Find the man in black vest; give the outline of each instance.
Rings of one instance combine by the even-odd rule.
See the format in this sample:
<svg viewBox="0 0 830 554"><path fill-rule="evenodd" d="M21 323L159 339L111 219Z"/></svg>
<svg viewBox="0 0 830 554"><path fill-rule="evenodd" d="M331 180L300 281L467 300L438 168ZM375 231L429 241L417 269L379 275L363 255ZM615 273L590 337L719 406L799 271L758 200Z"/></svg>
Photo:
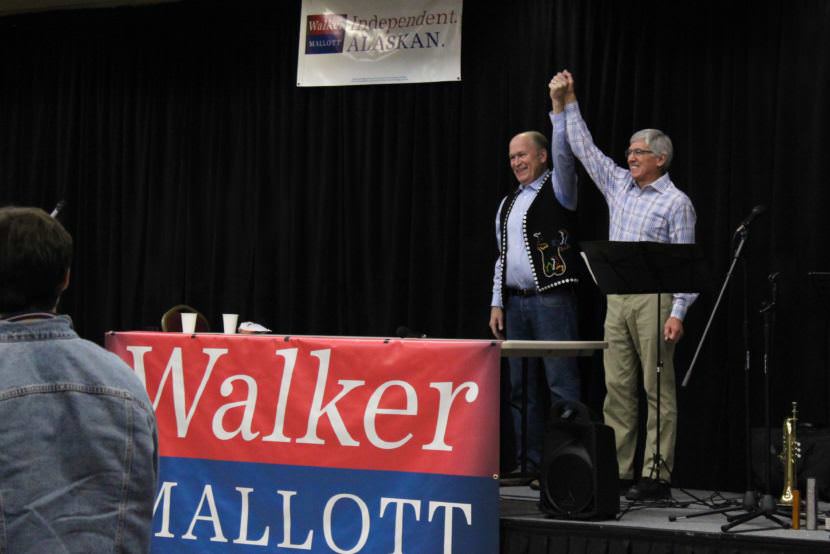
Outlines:
<svg viewBox="0 0 830 554"><path fill-rule="evenodd" d="M499 256L495 265L489 327L496 338L518 340L575 340L577 336L577 312L574 286L577 281L576 269L578 264L575 238L576 180L574 159L566 138L564 114L564 91L551 89L552 111L550 115L553 127L551 152L553 171L548 169L548 143L544 135L535 131L520 133L510 141L509 156L511 167L519 184L518 188L502 200L496 219L496 231ZM576 359L568 357L544 358L544 374L540 370L537 358L529 360L527 417L528 421L527 469L533 472L540 466L547 406L559 400L579 400L580 382ZM517 446L521 444L521 359L510 357L511 407Z"/></svg>

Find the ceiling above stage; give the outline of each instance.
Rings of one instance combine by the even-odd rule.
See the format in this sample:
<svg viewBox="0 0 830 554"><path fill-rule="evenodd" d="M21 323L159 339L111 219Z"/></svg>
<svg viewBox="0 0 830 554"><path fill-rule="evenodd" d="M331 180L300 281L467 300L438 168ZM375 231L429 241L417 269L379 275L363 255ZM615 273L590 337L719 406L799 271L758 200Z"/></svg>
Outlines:
<svg viewBox="0 0 830 554"><path fill-rule="evenodd" d="M0 16L4 16L22 13L41 12L56 10L72 9L103 8L135 5L156 4L177 1L175 0L0 0Z"/></svg>

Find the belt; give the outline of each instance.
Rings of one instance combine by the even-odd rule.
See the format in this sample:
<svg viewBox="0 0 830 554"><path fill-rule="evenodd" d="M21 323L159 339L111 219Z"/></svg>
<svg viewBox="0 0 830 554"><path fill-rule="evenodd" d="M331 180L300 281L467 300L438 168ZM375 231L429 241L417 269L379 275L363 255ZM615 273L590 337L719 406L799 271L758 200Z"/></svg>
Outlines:
<svg viewBox="0 0 830 554"><path fill-rule="evenodd" d="M536 289L525 289L511 288L507 288L507 294L514 296L521 296L525 297L538 295L541 294L545 294L551 291L546 291L540 292Z"/></svg>

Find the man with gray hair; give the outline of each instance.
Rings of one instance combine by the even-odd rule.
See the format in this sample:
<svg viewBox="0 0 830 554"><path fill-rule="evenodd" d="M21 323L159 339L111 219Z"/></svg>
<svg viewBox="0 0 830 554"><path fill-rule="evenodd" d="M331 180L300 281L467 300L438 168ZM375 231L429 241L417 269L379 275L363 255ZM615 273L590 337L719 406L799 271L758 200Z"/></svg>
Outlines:
<svg viewBox="0 0 830 554"><path fill-rule="evenodd" d="M664 366L661 374L660 423L659 449L670 475L673 465L677 424L676 391L673 361L674 346L684 334L683 318L697 295L684 293L661 294L659 321L656 294L609 295L605 326L605 340L610 344L604 355L607 394L603 410L606 423L615 431L621 488L633 483L626 496L633 500L663 496L669 492L666 484L647 479L634 483L634 463L638 426L638 372L642 370L648 408L646 451L654 448L658 440L656 428L657 390L656 370L658 342ZM549 85L551 91L564 91L567 137L574 153L605 198L609 209L609 241L646 241L666 243L695 243L696 214L690 199L672 183L667 172L673 156L671 139L658 129L644 129L633 134L625 154L628 168L620 167L596 147L580 113L574 90L574 79L568 71L562 71L553 77ZM661 322L663 340L658 341L655 330ZM645 456L646 463L654 456Z"/></svg>

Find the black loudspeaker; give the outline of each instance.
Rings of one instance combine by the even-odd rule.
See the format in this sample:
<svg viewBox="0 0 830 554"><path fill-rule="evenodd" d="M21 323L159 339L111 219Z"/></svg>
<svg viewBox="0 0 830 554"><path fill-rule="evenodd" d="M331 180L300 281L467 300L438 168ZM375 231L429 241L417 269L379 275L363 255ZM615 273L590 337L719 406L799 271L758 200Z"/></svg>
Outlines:
<svg viewBox="0 0 830 554"><path fill-rule="evenodd" d="M553 406L546 426L542 465L540 469L540 509L549 516L576 519L611 519L620 511L620 503L618 483L618 467L613 429L603 424L593 421L588 408L579 402L561 401Z"/></svg>

